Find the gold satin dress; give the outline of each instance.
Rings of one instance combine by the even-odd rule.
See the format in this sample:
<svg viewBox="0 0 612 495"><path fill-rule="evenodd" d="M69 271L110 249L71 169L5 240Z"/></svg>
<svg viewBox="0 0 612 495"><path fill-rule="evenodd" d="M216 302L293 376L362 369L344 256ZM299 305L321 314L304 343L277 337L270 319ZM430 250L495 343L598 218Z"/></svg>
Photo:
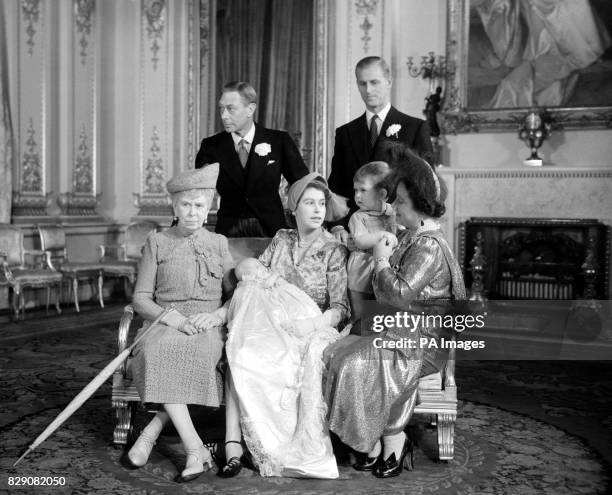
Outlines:
<svg viewBox="0 0 612 495"><path fill-rule="evenodd" d="M374 338L395 339L408 336L406 330L390 329L379 334L364 337L350 336L331 346L327 353L327 373L324 386L325 396L328 406L329 428L346 444L359 452L369 452L382 436L396 434L403 430L411 417L416 401L418 381L419 377L441 370L447 360L448 349L387 349L374 347ZM391 267L384 268L374 276L373 287L377 301L393 305L400 310L418 312L422 309L416 310L418 301L427 301L429 311L437 314L435 300L439 300L441 310L451 298L465 299L465 290L460 269L446 241L438 229L430 230L420 229L415 233L403 232L399 237L399 244L390 258ZM420 327L409 337L450 337L451 329Z"/></svg>

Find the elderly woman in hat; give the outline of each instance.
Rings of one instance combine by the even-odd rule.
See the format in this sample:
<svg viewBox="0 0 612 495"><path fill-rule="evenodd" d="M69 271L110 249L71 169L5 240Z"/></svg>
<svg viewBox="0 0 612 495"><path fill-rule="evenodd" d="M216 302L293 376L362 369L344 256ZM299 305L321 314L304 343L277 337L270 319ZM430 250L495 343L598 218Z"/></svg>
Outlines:
<svg viewBox="0 0 612 495"><path fill-rule="evenodd" d="M280 404L270 404L271 400L253 400L253 395L239 397L232 376L232 369L240 370L240 381L244 385L246 371L238 359L232 362L232 355L240 355L243 360L248 352L228 353L230 373L226 376L226 464L218 475L228 478L238 474L242 467L242 422L247 447L254 454L253 458L262 475L278 475L332 478L339 476L323 417L324 405L320 387L314 410L320 413L320 425L315 418L298 417L299 404L303 397L299 383L296 390L286 387L282 390L276 390L278 380L272 380L267 385L270 389L270 396L280 396ZM317 316L283 324L288 332L314 332L341 324L349 315L346 267L347 249L322 227L325 220L336 220L347 214L348 207L330 191L324 178L316 173L311 173L294 183L288 191L288 208L295 217L296 228L279 230L259 259L261 263L288 282L303 290L316 304L320 311ZM286 443L287 450L285 458L276 458L279 448L273 453L258 441L258 435L252 434L258 429L248 421L256 410L258 417L265 417L272 424L283 425L277 429L285 431L286 424L292 424L296 435L318 423L317 437L298 447L293 443ZM297 362L280 371L292 376L301 363ZM298 346L300 339L288 339L286 352L293 352L292 346ZM226 323L228 315L218 310L219 323ZM270 366L280 367L271 354ZM229 310L240 312L233 300ZM304 374L315 373L311 368L302 370ZM279 308L278 314L286 312L288 308ZM306 449L301 452L290 451L297 448ZM229 331L231 340L232 324L230 320ZM259 315L252 315L255 323ZM295 308L294 316L301 313Z"/></svg>
<svg viewBox="0 0 612 495"><path fill-rule="evenodd" d="M186 465L176 481L189 481L212 467L211 453L204 445L195 429L186 404L219 407L222 397L222 381L217 372L217 366L222 354L224 339L221 326L210 326L211 312L221 307L223 290L231 286L225 277L234 266L226 237L203 229L212 200L219 167L217 163L201 169L186 171L167 183L175 215L175 225L163 232L150 234L145 245L133 299L134 309L146 319L143 329L165 308L172 307L161 322L133 352L132 370L137 389L143 402L163 404L162 408L145 428L128 453L126 458L132 467L141 467L146 463L156 439L167 422L171 420L181 439L186 452Z"/></svg>

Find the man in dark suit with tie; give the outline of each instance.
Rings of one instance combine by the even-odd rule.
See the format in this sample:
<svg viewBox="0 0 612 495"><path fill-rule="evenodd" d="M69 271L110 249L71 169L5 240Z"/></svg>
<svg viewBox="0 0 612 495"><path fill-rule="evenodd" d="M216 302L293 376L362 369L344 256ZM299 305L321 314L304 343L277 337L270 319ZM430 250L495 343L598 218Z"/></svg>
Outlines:
<svg viewBox="0 0 612 495"><path fill-rule="evenodd" d="M296 145L286 132L264 128L254 122L257 96L253 87L247 82L232 82L225 85L219 103L219 110L225 131L203 139L195 161L195 168L218 162L220 169L216 187L221 200L217 216L216 232L232 237L263 236L273 236L278 229L286 227L284 212L279 193L281 173L290 185L309 172Z"/></svg>
<svg viewBox="0 0 612 495"><path fill-rule="evenodd" d="M353 175L363 165L371 161L380 160L385 161L384 142L388 140L404 143L430 163L433 156L433 151L428 124L424 120L410 116L400 112L390 104L390 96L392 81L389 65L382 57L371 56L358 61L355 72L358 89L366 107L366 112L356 119L336 129L334 153L328 182L331 189L336 193L349 198L350 216L357 208L353 199ZM334 227L334 232L338 233L339 227Z"/></svg>

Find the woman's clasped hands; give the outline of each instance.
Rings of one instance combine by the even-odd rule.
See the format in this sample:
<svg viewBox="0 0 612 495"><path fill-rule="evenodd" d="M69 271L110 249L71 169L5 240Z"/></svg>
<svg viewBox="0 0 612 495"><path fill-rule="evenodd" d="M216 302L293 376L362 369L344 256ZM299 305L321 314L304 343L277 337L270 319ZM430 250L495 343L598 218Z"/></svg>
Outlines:
<svg viewBox="0 0 612 495"><path fill-rule="evenodd" d="M186 317L179 326L178 330L188 335L193 335L224 325L221 317L213 313L199 313L188 317Z"/></svg>

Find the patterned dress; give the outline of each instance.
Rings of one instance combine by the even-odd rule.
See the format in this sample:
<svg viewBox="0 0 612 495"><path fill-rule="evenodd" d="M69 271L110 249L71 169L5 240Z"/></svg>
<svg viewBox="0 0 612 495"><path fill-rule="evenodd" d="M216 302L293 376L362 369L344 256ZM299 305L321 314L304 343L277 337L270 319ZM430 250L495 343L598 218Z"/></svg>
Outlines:
<svg viewBox="0 0 612 495"><path fill-rule="evenodd" d="M322 389L323 350L341 336L333 327L313 329L300 334L285 328L287 322L317 317L330 308L338 311L342 320L350 314L347 296L346 249L332 235L321 229L316 239L309 246L299 247L297 231L293 230L280 230L260 257L260 261L287 282L267 286L254 280L242 280L235 291L228 309L228 323L229 335L226 351L240 410L241 429L254 462L262 476L282 476L333 479L339 476L327 425Z"/></svg>
<svg viewBox="0 0 612 495"><path fill-rule="evenodd" d="M328 372L324 389L327 403L330 430L337 434L343 442L360 452L369 452L380 437L400 433L408 423L414 408L419 377L439 371L446 361L448 350L438 349L392 349L375 347L373 338L395 339L407 336L402 332L392 329L373 336L362 337L350 336L332 345L328 357ZM439 300L441 308L450 298L465 299L465 290L460 269L448 245L439 230L420 229L416 233L402 232L399 237L399 243L390 259L391 267L384 268L375 275L373 285L377 300L408 311L415 301L428 301L428 309L435 312L434 300ZM414 337L426 336L438 339L451 330L437 328L419 327Z"/></svg>
<svg viewBox="0 0 612 495"><path fill-rule="evenodd" d="M298 244L298 235L297 230L289 229L283 229L278 231L274 238L259 258L264 265L283 277L287 281L300 288L312 298L323 312L329 309L335 309L340 313L341 319L347 318L350 314L347 292L347 277L346 268L347 250L333 235L322 229L319 236L301 253Z"/></svg>
<svg viewBox="0 0 612 495"><path fill-rule="evenodd" d="M140 265L133 301L134 309L147 320L140 331L142 332L163 309L171 305L184 316L213 311L221 306L223 278L235 264L229 252L227 239L222 235L210 233L203 228L188 236L183 236L175 226L164 232L151 234L147 240ZM225 336L221 328L189 336L170 326L158 324L134 350L131 366L134 381L143 402L194 404L216 407L220 404L223 394L223 381L216 367L222 353Z"/></svg>

